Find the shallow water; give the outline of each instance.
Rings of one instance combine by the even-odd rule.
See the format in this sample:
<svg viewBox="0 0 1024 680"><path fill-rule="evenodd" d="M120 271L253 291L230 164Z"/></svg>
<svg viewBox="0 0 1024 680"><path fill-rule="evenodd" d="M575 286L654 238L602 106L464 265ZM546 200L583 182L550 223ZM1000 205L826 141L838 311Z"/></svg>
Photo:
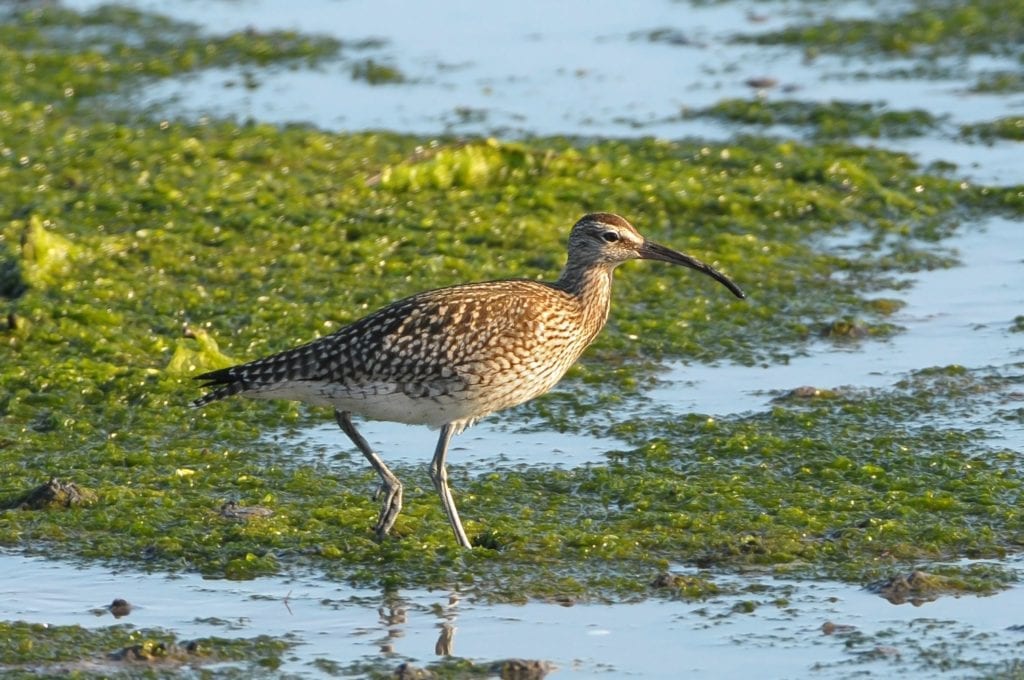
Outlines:
<svg viewBox="0 0 1024 680"><path fill-rule="evenodd" d="M350 59L372 59L398 67L411 83L374 86L351 78L349 63L257 73L255 88L241 86L246 68L216 69L157 83L139 95L141 105L172 103L170 111L245 117L272 122L306 121L329 129L389 129L428 135L448 131L466 134L703 137L723 138L735 129L678 117L681 109L705 107L727 97L745 97L757 92L745 81L771 76L788 97L820 101L889 102L893 108L922 108L957 123L976 122L1019 111L1022 96L965 95L964 82L883 78L851 79L849 60L827 56L807 61L798 49L729 43L730 36L773 31L811 16L872 16L870 5L829 3L817 8L808 3L711 3L697 8L685 2L627 2L574 0L553 4L538 0L486 7L464 0L421 4L371 0L284 5L266 0L222 3L140 1L129 3L223 31L280 28L330 34L347 41L384 37L386 44L378 49L345 52ZM1014 61L987 56L968 59L966 71L1017 68ZM685 44L649 41L649 32L667 28L679 33ZM906 65L898 60L878 61L878 72ZM70 7L89 7L101 4L95 0L72 0Z"/></svg>
<svg viewBox="0 0 1024 680"><path fill-rule="evenodd" d="M539 463L553 467L572 467L587 463L604 461L604 452L625 445L615 439L590 437L584 434L529 430L530 425L522 426L491 419L477 425L455 438L450 446L451 461L483 471L499 464L504 467ZM371 446L389 462L423 463L424 470L433 453L438 433L424 427L377 421L359 422L358 427ZM329 459L353 453L353 446L332 420L326 424L303 431L294 436L287 433L278 433L271 436L296 452L323 456ZM361 466L366 464L356 452L354 461Z"/></svg>
<svg viewBox="0 0 1024 680"><path fill-rule="evenodd" d="M820 677L846 677L867 672L889 673L897 666L906 677L929 677L928 652L963 647L962 662L990 660L1001 651L1021 644L1024 619L1024 588L1017 587L992 597L944 598L918 606L895 605L863 589L839 583L795 581L767 577L712 575L715 584L744 591L697 601L648 600L632 604L563 606L559 604L494 605L469 602L450 592L406 591L388 594L349 587L310 575L239 582L205 580L194 574L168 576L76 566L35 557L0 553L0 618L96 628L116 622L104 608L116 597L132 603L132 613L117 622L174 630L180 637L251 637L262 634L291 638L297 643L279 670L309 677L327 676L312 663L324 659L341 665L386 656L397 664L406 660L421 666L439 658L435 648L444 626L455 626L449 653L482 661L510 658L545 659L557 665L559 677L679 677L690 674L720 678L749 678L756 662L757 677L803 677L815 670ZM821 630L826 621L844 627L831 636Z"/></svg>
<svg viewBox="0 0 1024 680"><path fill-rule="evenodd" d="M911 277L914 285L907 290L881 292L879 297L894 296L907 303L891 320L906 329L889 339L837 345L823 339L805 356L793 357L788 363L753 367L730 365L673 365L665 377L665 383L649 394L657 403L670 404L679 411L723 415L763 409L781 392L804 386L831 388L844 386L887 387L915 369L958 364L971 368L998 367L1024 360L1024 344L1009 329L1015 316L1024 308L1024 273L1020 262L1024 247L1024 233L1019 224L1005 218L993 217L968 227L943 243L957 253L962 263L952 268L917 273ZM1015 446L1024 447L1020 426L1007 423L1008 432L1016 432Z"/></svg>
<svg viewBox="0 0 1024 680"><path fill-rule="evenodd" d="M735 3L694 8L683 2L539 2L486 6L462 0L418 4L361 0L293 4L248 0L233 2L130 2L224 31L251 26L325 32L347 40L382 36L385 46L347 55L393 63L414 82L397 86L373 86L351 79L348 64L258 74L256 89L241 88L242 70L215 70L154 85L138 96L140 105L170 105L167 115L233 115L274 122L302 120L335 130L387 129L427 134L551 134L725 138L737 129L708 121L680 119L679 111L753 93L745 80L770 75L799 99L886 102L894 109L917 107L950 116L950 125L987 120L1020 109L1022 96L964 95L966 80L851 79L854 68L881 72L902 65L892 60L865 64L824 57L807 63L798 50L728 44L731 33L773 30L811 13L872 14L869 5ZM896 606L859 588L832 582L789 581L751 575L709 575L716 583L746 591L697 603L654 599L634 604L561 606L556 604L488 605L453 599L449 592L410 591L390 595L353 589L313 574L238 582L204 580L193 574L167 576L76 565L0 553L0 617L53 624L110 625L113 618L92 612L119 596L137 605L127 622L172 630L181 636L295 635L300 642L282 670L313 676L321 674L310 662L325 658L344 665L358 659L433 660L442 624L455 625L453 654L483 661L515 656L555 661L560 676L719 677L844 677L872 672L930 678L943 669L930 666L928 650L945 650L936 658L994 662L1023 644L1024 588L1019 586L991 597L945 597L918 607ZM943 244L960 252L961 266L913 275L911 288L886 294L907 301L893 321L906 329L889 340L839 344L822 340L785 364L758 367L671 365L649 397L658 408L722 415L765 409L774 396L797 387L888 387L915 369L953 364L1001 367L1024 360L1024 334L1007 331L1024 306L1024 231L1013 221L994 217L966 226ZM466 432L453 443L452 462L480 472L495 463L573 466L598 461L619 442L576 434L524 431L515 422L496 418ZM873 142L914 154L923 161L956 160L959 173L977 181L1007 184L1024 182L1019 144L969 145L937 132L927 137ZM360 428L388 461L428 462L436 436L425 428L373 422ZM332 422L294 436L275 433L306 455L332 457L352 449ZM689 45L652 43L641 34L664 27L679 29ZM1005 423L1000 444L1024 450L1024 425ZM864 639L821 633L825 621L855 626ZM1018 67L987 56L970 60L966 71ZM749 599L761 603L749 615L733 609ZM75 0L71 7L95 6L94 0ZM1019 570L1019 559L1001 566Z"/></svg>

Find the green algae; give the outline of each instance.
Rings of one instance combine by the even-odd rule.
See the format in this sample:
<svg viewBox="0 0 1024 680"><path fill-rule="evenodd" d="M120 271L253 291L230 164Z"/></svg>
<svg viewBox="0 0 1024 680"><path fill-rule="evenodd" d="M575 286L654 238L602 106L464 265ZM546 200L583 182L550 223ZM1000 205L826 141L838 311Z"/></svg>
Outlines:
<svg viewBox="0 0 1024 680"><path fill-rule="evenodd" d="M121 84L224 62L260 63L243 35L213 39L146 13L46 11L21 16L25 32L3 23L0 81L0 241L3 316L19 320L0 334L0 502L8 503L55 475L95 492L90 506L0 513L0 545L48 545L48 552L240 579L309 566L338 579L393 588L420 585L458 587L483 598L575 600L659 596L700 597L714 587L698 581L652 586L674 563L871 581L899 565L1008 554L1024 543L1016 453L986 446L984 435L946 422L918 424L919 413L949 414L987 404L1020 381L1015 368L996 376L960 369L917 374L890 389L849 393L823 385L810 399L782 400L768 412L714 421L702 416L608 414L637 402L665 359L753 364L784 361L821 342L873 342L899 330L888 318L901 302L886 297L906 273L955 263L941 243L963 220L998 209L1021 214L1021 188L976 187L939 168L923 168L901 154L839 142L803 144L751 136L725 143L562 139L457 141L213 121L199 124L79 111L73 101ZM266 429L304 425L327 414L286 404L231 401L193 412L186 405L199 394L189 373L263 355L326 334L401 295L460 281L507 276L552 278L560 265L571 220L594 208L626 214L649 236L716 263L749 291L749 303L734 302L711 282L654 264L622 269L610 326L564 387L509 417L537 417L550 428L614 433L632 447L602 464L573 469L453 467L452 480L475 551L456 550L423 466L393 466L408 486L406 506L391 539L377 543L368 529L377 511L374 475L360 465L305 460L260 437ZM150 40L148 28L126 47L114 27L134 31L140 25L187 33L186 39ZM229 502L271 510L242 523L219 512ZM821 245L829 237L853 235L860 243L841 251ZM189 39L200 53L226 39L208 60L188 57ZM979 593L1003 586L1003 579L970 581ZM70 42L86 21L108 28ZM274 59L306 58L282 48Z"/></svg>
<svg viewBox="0 0 1024 680"><path fill-rule="evenodd" d="M1016 578L1004 569L993 567L989 565L974 564L965 569L953 569L940 567L932 572L915 570L907 574L901 574L869 584L867 588L895 604L911 603L917 605L934 600L943 595L959 595L969 593L986 592L1001 582L1009 584ZM943 571L951 572L948 576Z"/></svg>
<svg viewBox="0 0 1024 680"><path fill-rule="evenodd" d="M873 138L896 138L918 136L939 131L942 119L920 109L891 111L879 104L832 101L825 103L754 98L750 99L724 99L709 107L683 111L683 118L710 118L737 125L762 127L785 126L800 129L811 139L826 140L848 139L861 136ZM1024 140L1024 118L1009 116L990 121L959 126L960 139L992 143L1004 139L1016 141Z"/></svg>
<svg viewBox="0 0 1024 680"><path fill-rule="evenodd" d="M763 44L780 44L800 46L807 50L833 52L863 56L875 55L940 57L955 55L990 54L1016 56L1021 54L1021 28L1024 24L1024 6L1014 0L974 0L968 3L951 0L917 0L881 13L874 19L825 19L816 23L795 25L780 30L741 38Z"/></svg>
<svg viewBox="0 0 1024 680"><path fill-rule="evenodd" d="M1022 80L1019 70L1000 70L977 74L967 69L968 57L980 54L991 55L1019 62L1024 56L1021 38L1024 21L1024 7L1015 0L973 0L969 2L957 2L953 0L916 0L881 9L871 18L822 18L819 22L797 23L777 31L740 34L735 39L740 42L799 47L810 60L824 54L835 54L873 60L898 58L911 60L909 65L853 73L852 78L924 79L943 80L951 78L966 78L974 81L970 91L1005 93L1020 92Z"/></svg>
<svg viewBox="0 0 1024 680"><path fill-rule="evenodd" d="M673 574L669 572L665 572L654 579L651 584L653 588L663 590L679 598L689 600L705 599L705 598L723 593L723 589L712 580L704 576L696 575Z"/></svg>
<svg viewBox="0 0 1024 680"><path fill-rule="evenodd" d="M44 287L67 274L74 247L69 240L47 229L47 225L38 216L33 215L26 226L15 222L15 228L22 228L21 251L21 268L26 284L37 287Z"/></svg>
<svg viewBox="0 0 1024 680"><path fill-rule="evenodd" d="M174 352L166 368L167 373L185 376L190 376L230 366L238 362L221 352L218 345L208 332L200 328L194 329L186 326L184 330L184 337L176 341Z"/></svg>
<svg viewBox="0 0 1024 680"><path fill-rule="evenodd" d="M18 622L0 622L0 671L6 677L38 677L42 675L60 677L179 677L183 669L201 673L204 666L218 664L221 677L262 677L267 671L280 665L282 656L291 646L290 642L265 637L225 639L215 637L181 641L172 634L158 629L137 629L129 625L118 625L92 630L76 626L56 626Z"/></svg>
<svg viewBox="0 0 1024 680"><path fill-rule="evenodd" d="M691 46L696 42L679 29L665 27L652 30L632 32L629 36L631 40L642 40L654 43L660 43L677 46Z"/></svg>
<svg viewBox="0 0 1024 680"><path fill-rule="evenodd" d="M0 507L7 509L40 510L50 510L94 503L97 499L95 493L87 489L80 488L73 483L65 483L55 478L16 499L8 505Z"/></svg>
<svg viewBox="0 0 1024 680"><path fill-rule="evenodd" d="M378 680L401 678L409 680L439 680L469 678L512 678L516 680L541 680L557 668L552 664L542 660L512 659L484 662L448 656L441 660L420 667L408 662L397 664L392 661L379 660L356 662L343 667L332 663L330 667L322 665L320 669L332 671L336 675L343 673L349 676L363 677Z"/></svg>
<svg viewBox="0 0 1024 680"><path fill-rule="evenodd" d="M977 93L1015 93L1024 91L1024 74L1017 71L999 71L989 73L979 76L971 87L971 91Z"/></svg>
<svg viewBox="0 0 1024 680"><path fill-rule="evenodd" d="M407 79L400 70L393 66L381 63L373 59L365 59L357 62L352 67L351 72L353 80L362 80L372 85L393 84L405 83Z"/></svg>
<svg viewBox="0 0 1024 680"><path fill-rule="evenodd" d="M273 64L313 64L338 56L342 43L330 37L304 35L291 31L256 32L246 31L220 36L204 35L196 25L117 5L106 5L82 13L50 3L29 5L6 12L0 27L0 66L11 75L0 84L0 96L9 101L46 100L58 105L114 91L128 79L159 78L210 67L243 64L262 66Z"/></svg>
<svg viewBox="0 0 1024 680"><path fill-rule="evenodd" d="M892 111L880 104L834 101L821 103L793 100L754 99L724 99L707 108L683 112L685 118L708 117L732 123L762 126L785 125L810 129L811 137L823 139L848 138L858 136L866 136L874 138L919 136L934 130L941 120L929 112L919 109Z"/></svg>
<svg viewBox="0 0 1024 680"><path fill-rule="evenodd" d="M1019 678L1024 670L1024 664L1013 650L1013 646L973 627L953 621L921 616L912 621L871 631L861 630L858 626L828 622L823 627L824 634L833 637L833 643L843 652L836 661L818 663L812 667L815 672L834 672L848 675L853 673L866 674L877 672L888 675L902 672L934 676L955 674L978 678Z"/></svg>
<svg viewBox="0 0 1024 680"><path fill-rule="evenodd" d="M1024 141L1024 117L1016 116L1010 116L983 123L961 126L961 134L968 139L980 139L991 143L1002 139L1016 141Z"/></svg>

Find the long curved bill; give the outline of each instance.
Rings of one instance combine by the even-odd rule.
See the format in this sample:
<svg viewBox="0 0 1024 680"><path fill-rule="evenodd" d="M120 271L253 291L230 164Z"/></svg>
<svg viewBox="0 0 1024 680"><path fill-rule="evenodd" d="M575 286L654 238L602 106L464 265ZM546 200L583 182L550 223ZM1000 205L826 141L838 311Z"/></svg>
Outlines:
<svg viewBox="0 0 1024 680"><path fill-rule="evenodd" d="M731 279L709 265L695 258L654 242L645 240L643 244L638 250L638 254L644 259L656 260L687 267L708 275L729 289L737 298L743 299L747 296Z"/></svg>

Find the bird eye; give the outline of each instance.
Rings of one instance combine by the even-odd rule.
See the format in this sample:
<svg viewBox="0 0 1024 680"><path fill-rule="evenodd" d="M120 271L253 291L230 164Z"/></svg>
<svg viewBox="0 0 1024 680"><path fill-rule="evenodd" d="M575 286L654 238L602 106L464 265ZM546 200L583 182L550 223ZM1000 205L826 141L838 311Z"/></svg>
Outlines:
<svg viewBox="0 0 1024 680"><path fill-rule="evenodd" d="M601 234L601 238L608 243L613 243L619 241L620 237L618 233L614 231L606 231Z"/></svg>

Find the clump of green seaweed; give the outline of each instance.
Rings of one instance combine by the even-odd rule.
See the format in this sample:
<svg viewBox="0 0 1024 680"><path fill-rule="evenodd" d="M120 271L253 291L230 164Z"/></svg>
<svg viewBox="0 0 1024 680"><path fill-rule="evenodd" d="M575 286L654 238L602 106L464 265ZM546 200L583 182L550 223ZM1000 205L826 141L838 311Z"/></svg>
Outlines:
<svg viewBox="0 0 1024 680"><path fill-rule="evenodd" d="M129 625L110 626L100 630L90 630L77 626L53 626L20 622L0 622L0 671L7 677L38 677L42 674L65 677L169 677L185 670L201 673L204 667L216 664L237 664L239 673L261 675L281 665L283 655L293 645L289 642L262 636L251 638L207 638L191 640L178 640L173 634L157 629L137 629Z"/></svg>
<svg viewBox="0 0 1024 680"><path fill-rule="evenodd" d="M784 125L810 129L813 139L838 139L866 136L874 138L919 136L934 130L940 122L939 118L921 109L889 110L881 104L834 101L821 103L795 100L776 100L760 98L745 99L724 99L705 109L684 111L684 117L711 117L732 123L762 126Z"/></svg>
<svg viewBox="0 0 1024 680"><path fill-rule="evenodd" d="M743 37L761 44L781 44L799 46L806 50L817 50L862 56L887 55L914 55L937 57L953 55L994 54L1017 56L1021 53L1020 27L1024 22L1024 8L1014 0L975 0L967 3L950 0L917 1L886 9L874 18L841 19L827 18L817 22L796 24L778 31Z"/></svg>

